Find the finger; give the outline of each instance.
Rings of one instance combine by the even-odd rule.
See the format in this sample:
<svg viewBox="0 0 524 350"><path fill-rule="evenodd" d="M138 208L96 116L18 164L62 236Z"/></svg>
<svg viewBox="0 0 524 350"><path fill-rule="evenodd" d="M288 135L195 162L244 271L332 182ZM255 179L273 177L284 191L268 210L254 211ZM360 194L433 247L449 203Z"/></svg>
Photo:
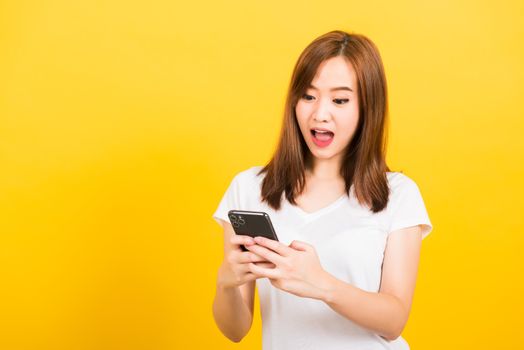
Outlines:
<svg viewBox="0 0 524 350"><path fill-rule="evenodd" d="M283 262L285 258L281 256L277 253L261 245L255 244L248 247L247 247L249 251L253 252L258 255L264 258L264 259L277 265Z"/></svg>
<svg viewBox="0 0 524 350"><path fill-rule="evenodd" d="M240 263L259 262L269 262L264 258L260 256L253 252L247 251L249 252L243 252L238 255L237 262Z"/></svg>
<svg viewBox="0 0 524 350"><path fill-rule="evenodd" d="M252 237L245 235L232 235L230 238L230 243L234 245L250 245L254 244L254 241Z"/></svg>
<svg viewBox="0 0 524 350"><path fill-rule="evenodd" d="M254 263L249 263L248 265L251 272L257 275L265 277L272 279L279 279L280 277L280 270L276 268L269 268L258 266Z"/></svg>
<svg viewBox="0 0 524 350"><path fill-rule="evenodd" d="M255 265L266 268L275 268L276 266L275 264L268 262L255 262Z"/></svg>
<svg viewBox="0 0 524 350"><path fill-rule="evenodd" d="M246 264L239 264L233 269L235 270L237 274L246 275L244 274L252 273L252 272L249 267L249 263L244 263Z"/></svg>
<svg viewBox="0 0 524 350"><path fill-rule="evenodd" d="M272 250L279 254L278 255L286 257L289 256L292 252L292 248L289 247L278 241L266 238L261 236L258 236L254 238L255 243L256 243Z"/></svg>
<svg viewBox="0 0 524 350"><path fill-rule="evenodd" d="M262 261L264 262L248 262L240 264L238 264L235 268L237 272L242 273L252 273L252 272L249 265L251 264L255 264L262 267L267 268L274 268L277 266L276 265L272 263L267 261Z"/></svg>
<svg viewBox="0 0 524 350"><path fill-rule="evenodd" d="M249 272L245 274L243 279L244 283L249 282L255 280L259 278L262 278L262 276L260 276L251 272Z"/></svg>
<svg viewBox="0 0 524 350"><path fill-rule="evenodd" d="M301 241L295 240L290 244L290 246L291 248L302 251L310 251L312 247L312 246L307 243Z"/></svg>
<svg viewBox="0 0 524 350"><path fill-rule="evenodd" d="M247 272L242 275L236 283L236 285L238 285L239 286L251 281L255 280L262 277L255 274L251 272Z"/></svg>

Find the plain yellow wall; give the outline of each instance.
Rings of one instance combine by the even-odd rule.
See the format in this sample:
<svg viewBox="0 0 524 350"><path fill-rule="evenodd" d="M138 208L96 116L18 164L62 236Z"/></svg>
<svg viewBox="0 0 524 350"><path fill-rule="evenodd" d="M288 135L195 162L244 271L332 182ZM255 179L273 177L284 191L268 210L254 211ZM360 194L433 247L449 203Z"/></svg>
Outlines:
<svg viewBox="0 0 524 350"><path fill-rule="evenodd" d="M374 40L382 53L389 85L391 121L388 160L390 167L415 179L421 190L435 230L424 241L412 314L403 334L413 349L521 349L524 284L522 279L524 144L523 1L261 1L257 2L87 1L21 1L0 1L0 349L179 349L186 348L261 349L261 324L258 309L251 333L239 344L230 343L216 328L211 311L216 272L222 257L221 227L210 217L235 173L268 161L276 143L287 85L296 59L308 43L325 32L338 29L362 33Z"/></svg>

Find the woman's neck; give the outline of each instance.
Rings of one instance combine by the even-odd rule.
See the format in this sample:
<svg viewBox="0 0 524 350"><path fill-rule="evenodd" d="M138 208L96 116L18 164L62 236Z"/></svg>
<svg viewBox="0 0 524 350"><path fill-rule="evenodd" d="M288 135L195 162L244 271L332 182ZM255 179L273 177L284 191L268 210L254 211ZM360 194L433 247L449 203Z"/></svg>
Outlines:
<svg viewBox="0 0 524 350"><path fill-rule="evenodd" d="M339 160L335 158L327 159L312 158L308 163L306 167L306 176L314 178L315 180L324 181L332 181L341 179L340 170L341 165Z"/></svg>

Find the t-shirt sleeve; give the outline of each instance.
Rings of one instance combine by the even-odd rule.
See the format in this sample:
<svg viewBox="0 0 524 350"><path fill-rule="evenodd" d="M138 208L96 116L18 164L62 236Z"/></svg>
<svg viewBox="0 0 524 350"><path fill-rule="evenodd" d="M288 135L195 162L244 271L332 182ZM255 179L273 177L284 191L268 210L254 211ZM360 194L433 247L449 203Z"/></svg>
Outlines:
<svg viewBox="0 0 524 350"><path fill-rule="evenodd" d="M392 200L392 204L390 220L389 232L412 226L422 225L422 240L432 231L432 225L430 220L420 191L416 183L411 179L406 177L401 187Z"/></svg>
<svg viewBox="0 0 524 350"><path fill-rule="evenodd" d="M220 219L226 222L231 223L227 214L229 210L240 209L239 176L240 175L236 175L233 179L228 187L221 200L217 208L212 216L221 226L222 224Z"/></svg>

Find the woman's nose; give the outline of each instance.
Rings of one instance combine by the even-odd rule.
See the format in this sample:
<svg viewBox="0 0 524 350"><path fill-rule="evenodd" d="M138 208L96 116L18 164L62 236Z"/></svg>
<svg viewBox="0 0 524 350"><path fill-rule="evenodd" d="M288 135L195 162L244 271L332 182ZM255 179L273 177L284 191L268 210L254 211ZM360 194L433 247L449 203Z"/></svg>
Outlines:
<svg viewBox="0 0 524 350"><path fill-rule="evenodd" d="M315 121L319 122L328 121L331 119L331 112L327 103L320 101L316 110L314 110L313 116Z"/></svg>

